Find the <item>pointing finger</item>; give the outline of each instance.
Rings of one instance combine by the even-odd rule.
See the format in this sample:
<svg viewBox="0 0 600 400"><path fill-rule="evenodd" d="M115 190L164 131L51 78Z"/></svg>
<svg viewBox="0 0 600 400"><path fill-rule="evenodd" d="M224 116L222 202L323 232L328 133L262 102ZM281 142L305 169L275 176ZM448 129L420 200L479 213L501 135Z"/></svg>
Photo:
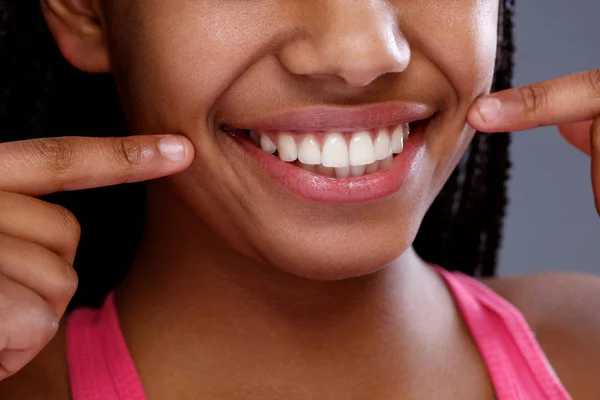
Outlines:
<svg viewBox="0 0 600 400"><path fill-rule="evenodd" d="M190 165L193 157L193 148L189 140L181 136L141 136L110 138L69 137L31 140L0 144L0 190L35 196L40 196L54 192L83 189L147 180L162 177L182 171Z"/></svg>
<svg viewBox="0 0 600 400"><path fill-rule="evenodd" d="M595 119L600 113L600 69L596 69L518 88L510 89L483 97L475 101L468 114L468 123L478 130L485 132L493 132L516 131L532 129L541 126L547 126Z"/></svg>

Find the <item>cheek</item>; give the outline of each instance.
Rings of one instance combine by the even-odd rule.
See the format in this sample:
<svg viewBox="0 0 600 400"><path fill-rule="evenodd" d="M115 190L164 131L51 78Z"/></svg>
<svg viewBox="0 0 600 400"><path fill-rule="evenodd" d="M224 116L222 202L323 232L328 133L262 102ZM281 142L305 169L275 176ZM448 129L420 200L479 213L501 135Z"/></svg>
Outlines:
<svg viewBox="0 0 600 400"><path fill-rule="evenodd" d="M419 21L419 24L406 21L406 34L414 49L419 52L443 74L446 81L451 85L453 93L432 131L440 132L437 138L429 143L430 165L434 166L429 187L429 197L431 201L437 195L467 148L475 131L466 124L466 114L474 99L489 91L492 83L497 47L498 21L498 0L455 0L416 2L410 10L411 21Z"/></svg>
<svg viewBox="0 0 600 400"><path fill-rule="evenodd" d="M213 1L183 1L161 2L150 0L143 7L138 5L135 14L135 29L127 28L127 34L120 37L128 37L127 43L117 43L117 48L121 48L120 54L126 54L117 69L127 72L122 81L127 97L129 114L128 119L132 121L138 131L162 129L176 129L189 133L205 131L209 126L211 109L221 95L246 71L253 61L252 56L260 52L260 47L266 41L260 38L271 34L258 19L265 19L265 15L253 11L252 7L240 7L238 2L222 2L217 7Z"/></svg>
<svg viewBox="0 0 600 400"><path fill-rule="evenodd" d="M461 103L469 103L476 97L489 90L492 82L497 43L498 0L456 0L436 1L411 5L410 15L411 21L418 21L418 24L407 21L406 34L418 49L443 72L454 88Z"/></svg>

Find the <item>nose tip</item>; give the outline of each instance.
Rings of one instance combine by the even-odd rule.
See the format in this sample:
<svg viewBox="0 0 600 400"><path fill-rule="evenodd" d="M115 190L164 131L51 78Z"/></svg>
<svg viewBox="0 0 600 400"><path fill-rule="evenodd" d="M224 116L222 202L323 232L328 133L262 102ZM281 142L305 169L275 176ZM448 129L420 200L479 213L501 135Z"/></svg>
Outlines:
<svg viewBox="0 0 600 400"><path fill-rule="evenodd" d="M314 21L304 18L298 23L303 27L298 30L303 34L280 49L279 58L281 62L290 72L320 80L343 80L346 85L354 87L365 87L382 75L404 72L410 63L411 53L409 43L399 28L395 13L388 8L379 6L374 3L362 3L362 9L349 10L346 8L332 9L327 13L315 14ZM325 3L330 7L337 3Z"/></svg>
<svg viewBox="0 0 600 400"><path fill-rule="evenodd" d="M347 85L354 87L363 87L367 86L380 77L384 75L404 72L410 63L411 52L409 46L399 46L395 44L384 49L380 49L380 54L373 54L373 52L366 52L357 56L353 62L339 63L339 70L334 74L344 80Z"/></svg>

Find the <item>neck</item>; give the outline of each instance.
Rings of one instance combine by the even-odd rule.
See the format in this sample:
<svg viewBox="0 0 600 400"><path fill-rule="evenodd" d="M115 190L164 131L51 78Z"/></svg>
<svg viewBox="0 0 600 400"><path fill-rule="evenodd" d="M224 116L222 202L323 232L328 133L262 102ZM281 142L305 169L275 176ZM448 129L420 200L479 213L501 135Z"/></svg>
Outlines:
<svg viewBox="0 0 600 400"><path fill-rule="evenodd" d="M296 277L244 258L217 237L168 188L163 180L149 185L148 223L138 256L126 280L117 293L117 302L123 330L145 386L149 392L173 395L173 387L180 387L197 399L212 393L217 398L237 398L239 390L244 390L244 399L282 397L293 399L291 392L300 398L329 397L323 393L335 392L333 398L354 398L358 390L364 390L366 398L402 383L397 371L410 369L409 362L422 360L418 353L439 339L452 317L440 303L448 304L447 292L435 274L410 250L385 269L367 276L332 282L319 282ZM166 377L176 377L178 383L169 383Z"/></svg>

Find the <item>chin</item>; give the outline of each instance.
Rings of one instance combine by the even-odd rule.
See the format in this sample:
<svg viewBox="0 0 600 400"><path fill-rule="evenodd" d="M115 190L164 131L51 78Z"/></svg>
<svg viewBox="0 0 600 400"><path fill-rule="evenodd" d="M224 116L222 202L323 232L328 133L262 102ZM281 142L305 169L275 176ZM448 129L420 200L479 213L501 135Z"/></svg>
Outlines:
<svg viewBox="0 0 600 400"><path fill-rule="evenodd" d="M333 229L322 231L316 234L307 234L283 232L274 240L270 241L266 239L263 243L270 242L271 246L263 246L259 251L269 267L277 269L291 275L305 279L321 281L333 281L365 276L376 272L386 267L409 249L418 229L406 229L398 228L390 230L383 227L367 227L358 225L351 230L341 230L335 233Z"/></svg>

